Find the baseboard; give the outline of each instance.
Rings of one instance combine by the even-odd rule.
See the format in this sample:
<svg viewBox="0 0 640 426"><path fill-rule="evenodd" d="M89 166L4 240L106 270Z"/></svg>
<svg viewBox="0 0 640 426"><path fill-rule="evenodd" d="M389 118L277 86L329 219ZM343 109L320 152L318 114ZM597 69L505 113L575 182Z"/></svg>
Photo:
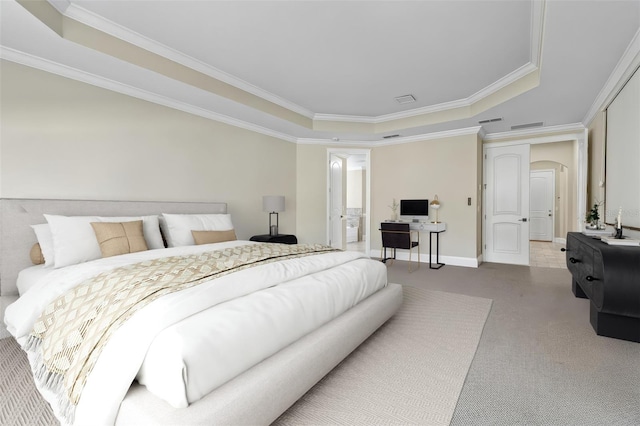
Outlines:
<svg viewBox="0 0 640 426"><path fill-rule="evenodd" d="M451 256L444 256L440 255L438 259L440 263L443 263L447 265L468 267L477 268L481 262L481 256L477 258L471 258ZM409 261L409 252L406 250L402 250L398 249L396 256L396 260ZM429 254L421 253L420 258L420 263L429 263ZM381 250L370 250L370 256L380 258L382 257ZM412 260L417 260L417 252L412 253ZM436 257L434 253L432 256L432 263L436 263ZM387 250L387 255L391 254L391 250Z"/></svg>
<svg viewBox="0 0 640 426"><path fill-rule="evenodd" d="M566 244L566 238L559 237L555 237L554 240L555 244L556 243Z"/></svg>

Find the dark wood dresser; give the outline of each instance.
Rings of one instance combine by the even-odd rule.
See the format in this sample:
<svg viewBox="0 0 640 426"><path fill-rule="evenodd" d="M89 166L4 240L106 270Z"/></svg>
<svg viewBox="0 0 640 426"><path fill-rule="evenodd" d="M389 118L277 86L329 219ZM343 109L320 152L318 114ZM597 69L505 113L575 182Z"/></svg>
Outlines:
<svg viewBox="0 0 640 426"><path fill-rule="evenodd" d="M572 275L572 291L576 297L588 298L590 302L590 322L597 334L636 342L640 342L640 247L608 245L598 239L579 233L573 232L567 234L566 255L567 266Z"/></svg>

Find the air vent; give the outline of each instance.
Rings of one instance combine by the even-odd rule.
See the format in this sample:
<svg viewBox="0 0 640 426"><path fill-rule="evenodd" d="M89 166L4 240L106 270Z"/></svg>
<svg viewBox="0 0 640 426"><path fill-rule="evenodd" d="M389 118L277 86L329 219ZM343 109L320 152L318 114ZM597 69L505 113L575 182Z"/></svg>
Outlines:
<svg viewBox="0 0 640 426"><path fill-rule="evenodd" d="M391 135L383 136L383 139L387 139L399 137L401 135L397 134L393 134L395 135Z"/></svg>
<svg viewBox="0 0 640 426"><path fill-rule="evenodd" d="M400 104L404 104L416 102L416 98L413 95L409 94L407 95L403 95L395 98L396 101Z"/></svg>
<svg viewBox="0 0 640 426"><path fill-rule="evenodd" d="M523 124L511 126L511 130L517 130L526 128L537 127L543 126L543 122L537 122L533 123Z"/></svg>
<svg viewBox="0 0 640 426"><path fill-rule="evenodd" d="M498 122L503 120L503 118L499 117L498 118L494 118L490 119L482 120L477 123L481 124L485 124L489 123Z"/></svg>

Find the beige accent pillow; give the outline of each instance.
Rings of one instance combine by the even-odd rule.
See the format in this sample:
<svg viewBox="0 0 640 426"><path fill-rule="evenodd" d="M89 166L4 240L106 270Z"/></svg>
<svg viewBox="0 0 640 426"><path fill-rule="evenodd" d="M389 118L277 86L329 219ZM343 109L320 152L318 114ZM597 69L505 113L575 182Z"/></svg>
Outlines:
<svg viewBox="0 0 640 426"><path fill-rule="evenodd" d="M233 241L237 239L234 229L219 231L200 231L192 230L191 232L194 239L196 245L207 244L229 241Z"/></svg>
<svg viewBox="0 0 640 426"><path fill-rule="evenodd" d="M35 243L32 247L30 251L30 257L33 264L36 265L44 264L45 260L39 243Z"/></svg>
<svg viewBox="0 0 640 426"><path fill-rule="evenodd" d="M138 252L148 250L143 231L143 220L127 222L91 222L91 226L93 227L103 258L124 254Z"/></svg>

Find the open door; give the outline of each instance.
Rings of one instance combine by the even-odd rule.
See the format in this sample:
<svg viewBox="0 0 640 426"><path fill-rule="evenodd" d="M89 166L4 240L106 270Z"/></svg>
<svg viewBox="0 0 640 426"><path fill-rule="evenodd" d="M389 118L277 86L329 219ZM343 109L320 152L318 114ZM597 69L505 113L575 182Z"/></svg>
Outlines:
<svg viewBox="0 0 640 426"><path fill-rule="evenodd" d="M485 222L486 237L485 241L484 260L488 262L529 265L529 202L530 148L527 144L498 147L487 147L485 153L486 217Z"/></svg>
<svg viewBox="0 0 640 426"><path fill-rule="evenodd" d="M346 250L346 216L345 212L346 202L346 175L347 171L346 164L346 158L344 158L332 153L330 156L330 177L329 181L330 205L329 219L330 235L329 245L335 248Z"/></svg>

